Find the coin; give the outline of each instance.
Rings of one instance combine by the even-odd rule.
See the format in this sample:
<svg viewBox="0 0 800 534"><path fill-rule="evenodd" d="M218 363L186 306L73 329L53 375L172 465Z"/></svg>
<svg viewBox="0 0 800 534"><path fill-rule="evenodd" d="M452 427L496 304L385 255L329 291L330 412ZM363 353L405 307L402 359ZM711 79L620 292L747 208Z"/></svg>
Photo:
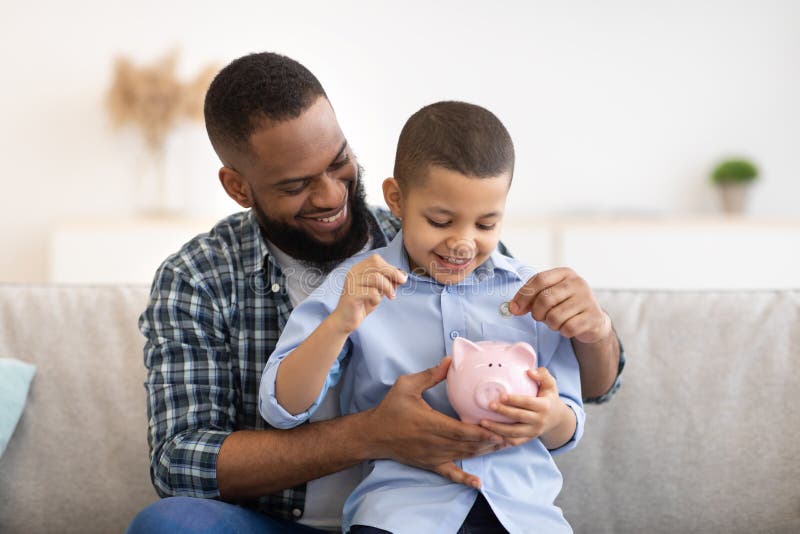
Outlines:
<svg viewBox="0 0 800 534"><path fill-rule="evenodd" d="M510 317L512 314L509 308L510 302L507 301L502 303L499 308L500 314L502 316L506 317Z"/></svg>

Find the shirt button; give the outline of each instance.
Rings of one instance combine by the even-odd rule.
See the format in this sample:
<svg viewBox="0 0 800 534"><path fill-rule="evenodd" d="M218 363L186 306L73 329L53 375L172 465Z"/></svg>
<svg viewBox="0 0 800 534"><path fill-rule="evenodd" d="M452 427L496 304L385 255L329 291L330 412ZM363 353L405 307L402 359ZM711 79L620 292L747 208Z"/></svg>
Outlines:
<svg viewBox="0 0 800 534"><path fill-rule="evenodd" d="M281 290L281 286L277 283L273 283L271 287L272 292L276 293L280 291Z"/></svg>
<svg viewBox="0 0 800 534"><path fill-rule="evenodd" d="M291 510L291 512L292 516L299 519L302 515L303 514L302 510L298 508L295 508Z"/></svg>
<svg viewBox="0 0 800 534"><path fill-rule="evenodd" d="M455 339L459 336L459 332L456 330L454 330L450 332L450 337L453 341Z"/></svg>

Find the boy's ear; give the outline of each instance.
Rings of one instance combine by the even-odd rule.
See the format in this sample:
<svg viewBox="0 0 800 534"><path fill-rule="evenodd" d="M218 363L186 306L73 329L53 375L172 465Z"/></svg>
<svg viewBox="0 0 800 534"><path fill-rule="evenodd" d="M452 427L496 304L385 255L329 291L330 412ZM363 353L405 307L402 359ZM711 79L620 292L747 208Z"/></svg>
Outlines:
<svg viewBox="0 0 800 534"><path fill-rule="evenodd" d="M402 193L396 179L391 177L385 179L382 185L384 195L384 199L392 214L401 219L402 207Z"/></svg>
<svg viewBox="0 0 800 534"><path fill-rule="evenodd" d="M244 180L242 176L235 170L226 166L222 166L219 171L218 176L221 183L228 196L244 208L249 208L253 205L251 198L249 186Z"/></svg>

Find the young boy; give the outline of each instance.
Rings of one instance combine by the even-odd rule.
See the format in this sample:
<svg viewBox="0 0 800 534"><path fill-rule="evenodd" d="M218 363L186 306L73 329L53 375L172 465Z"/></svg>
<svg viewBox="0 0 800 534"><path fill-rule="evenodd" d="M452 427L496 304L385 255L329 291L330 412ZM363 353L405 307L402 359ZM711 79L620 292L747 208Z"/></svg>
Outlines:
<svg viewBox="0 0 800 534"><path fill-rule="evenodd" d="M463 470L473 475L465 484L456 484L438 474L387 460L370 461L371 470L345 503L342 530L354 532L457 532L462 525L515 532L572 532L559 509L553 503L563 482L551 455L574 447L582 434L584 418L578 364L569 340L526 314L509 316L504 306L535 272L496 250L514 163L513 144L504 126L491 112L474 105L458 102L440 102L421 109L408 120L398 142L394 177L383 182L384 197L391 211L402 220L402 230L388 246L347 260L292 313L261 379L259 411L273 427L288 428L306 422L330 389L342 379L341 402L343 414L375 408L399 376L431 367L452 350L454 338L528 343L536 349L539 368L527 372L540 386L538 397L504 396L493 408L517 422L512 424L481 423L507 438L504 446L489 455L457 460ZM425 392L424 399L435 409L455 417L443 383Z"/></svg>

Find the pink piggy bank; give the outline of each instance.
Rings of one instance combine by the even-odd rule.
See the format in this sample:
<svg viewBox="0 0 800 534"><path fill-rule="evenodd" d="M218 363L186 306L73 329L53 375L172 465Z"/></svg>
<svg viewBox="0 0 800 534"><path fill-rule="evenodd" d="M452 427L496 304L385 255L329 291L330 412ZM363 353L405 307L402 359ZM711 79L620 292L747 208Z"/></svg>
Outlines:
<svg viewBox="0 0 800 534"><path fill-rule="evenodd" d="M528 376L526 371L536 367L536 353L528 343L520 342L514 344L489 341L473 342L461 337L454 339L452 360L447 377L447 393L451 404L463 422L477 424L482 418L502 422L514 421L491 410L489 404L504 394L537 396L538 384Z"/></svg>

